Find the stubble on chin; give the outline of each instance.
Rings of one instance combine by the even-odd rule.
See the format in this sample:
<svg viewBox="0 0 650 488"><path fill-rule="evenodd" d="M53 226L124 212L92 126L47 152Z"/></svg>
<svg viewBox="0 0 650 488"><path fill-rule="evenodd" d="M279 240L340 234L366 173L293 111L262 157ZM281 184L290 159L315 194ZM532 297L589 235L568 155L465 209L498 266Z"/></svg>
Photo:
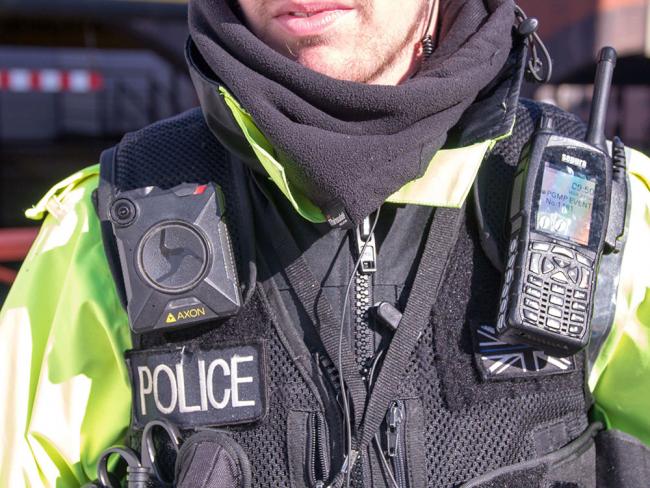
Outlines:
<svg viewBox="0 0 650 488"><path fill-rule="evenodd" d="M411 56L411 46L421 27L420 22L414 22L406 35L398 38L391 39L389 43L381 36L374 32L373 23L372 0L360 0L355 7L359 18L358 27L348 34L348 39L344 42L340 33L325 34L307 37L278 46L269 31L269 26L264 26L257 36L263 41L285 56L312 70L336 79L362 83L371 83L380 78L399 61L400 56ZM417 18L423 18L427 11L428 2L423 2Z"/></svg>

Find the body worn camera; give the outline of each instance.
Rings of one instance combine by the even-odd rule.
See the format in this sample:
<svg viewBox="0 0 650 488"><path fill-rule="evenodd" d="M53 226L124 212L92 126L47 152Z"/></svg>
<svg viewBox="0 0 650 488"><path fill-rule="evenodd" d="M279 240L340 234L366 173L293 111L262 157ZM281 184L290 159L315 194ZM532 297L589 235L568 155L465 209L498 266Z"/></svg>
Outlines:
<svg viewBox="0 0 650 488"><path fill-rule="evenodd" d="M177 328L217 318L224 318L237 314L242 303L231 242L224 219L225 207L220 189L212 183L207 185L183 184L166 191L156 187L147 187L120 193L110 206L110 214L126 290L128 319L133 332L140 333L156 329Z"/></svg>
<svg viewBox="0 0 650 488"><path fill-rule="evenodd" d="M594 99L586 142L556 135L551 119L543 117L538 130L529 144L524 148L516 173L510 207L510 239L496 332L508 342L521 342L538 347L551 355L561 357L573 354L586 347L589 341L597 272L607 233L612 183L612 162L605 143L604 126L606 107L616 55L612 48L604 48L598 67Z"/></svg>

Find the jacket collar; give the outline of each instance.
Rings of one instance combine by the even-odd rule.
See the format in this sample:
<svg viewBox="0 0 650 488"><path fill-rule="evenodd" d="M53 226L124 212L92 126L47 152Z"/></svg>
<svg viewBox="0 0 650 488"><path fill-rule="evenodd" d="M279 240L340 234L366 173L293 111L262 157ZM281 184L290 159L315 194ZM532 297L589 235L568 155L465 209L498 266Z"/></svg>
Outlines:
<svg viewBox="0 0 650 488"><path fill-rule="evenodd" d="M497 140L509 136L514 125L527 54L524 41L516 37L508 60L498 76L482 90L476 100L465 112L458 123L450 132L446 144L434 157L424 175L406 185L386 201L395 203L406 203L435 206L459 207L464 202L484 156ZM312 222L323 222L325 218L320 210L294 188L286 176L273 148L256 126L254 122L207 65L190 38L186 46L186 57L206 122L212 133L234 156L254 171L269 176L301 215Z"/></svg>

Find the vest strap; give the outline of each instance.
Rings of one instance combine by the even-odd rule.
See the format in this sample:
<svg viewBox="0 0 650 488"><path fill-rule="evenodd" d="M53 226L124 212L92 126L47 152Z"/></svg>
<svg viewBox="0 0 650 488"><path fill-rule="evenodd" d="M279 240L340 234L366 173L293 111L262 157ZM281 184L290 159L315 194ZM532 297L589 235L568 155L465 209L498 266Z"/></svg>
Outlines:
<svg viewBox="0 0 650 488"><path fill-rule="evenodd" d="M429 321L430 315L438 295L452 250L457 240L461 225L464 220L465 207L458 208L437 208L433 217L416 276L402 318L389 346L382 366L372 390L364 418L361 431L360 449L365 449L372 440L382 424L386 412L401 380L412 353Z"/></svg>

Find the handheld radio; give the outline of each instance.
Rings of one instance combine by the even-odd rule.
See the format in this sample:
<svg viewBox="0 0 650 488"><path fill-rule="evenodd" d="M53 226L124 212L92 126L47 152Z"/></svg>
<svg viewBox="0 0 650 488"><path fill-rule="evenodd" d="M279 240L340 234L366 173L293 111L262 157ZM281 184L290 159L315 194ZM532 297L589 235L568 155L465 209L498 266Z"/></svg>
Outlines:
<svg viewBox="0 0 650 488"><path fill-rule="evenodd" d="M516 173L510 207L511 234L496 332L508 342L521 342L535 346L554 356L568 356L584 348L589 340L597 269L603 251L609 216L612 179L612 162L607 149L604 132L607 105L617 51L607 46L600 53L586 142L557 135L553 129L553 120L543 117L532 141L524 148Z"/></svg>

